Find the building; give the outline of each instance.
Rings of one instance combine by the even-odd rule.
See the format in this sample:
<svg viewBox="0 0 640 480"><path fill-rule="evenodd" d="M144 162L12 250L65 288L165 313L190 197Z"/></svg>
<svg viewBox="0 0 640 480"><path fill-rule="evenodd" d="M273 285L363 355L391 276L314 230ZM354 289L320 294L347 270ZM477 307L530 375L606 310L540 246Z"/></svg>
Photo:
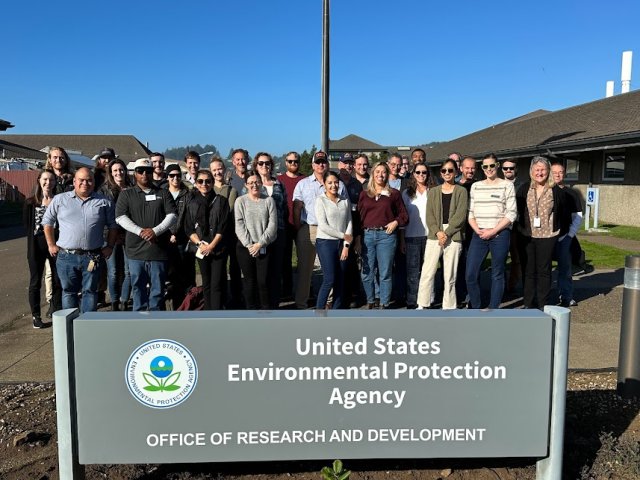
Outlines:
<svg viewBox="0 0 640 480"><path fill-rule="evenodd" d="M438 164L454 151L480 159L486 154L492 152L501 160L509 159L518 162L520 178L527 179L532 156L541 155L564 164L567 171L567 181L585 194L587 186L598 187L600 196L599 218L601 222L635 226L640 226L640 217L631 206L640 205L640 90L639 90L552 112L540 110L434 146L427 150L429 164Z"/></svg>

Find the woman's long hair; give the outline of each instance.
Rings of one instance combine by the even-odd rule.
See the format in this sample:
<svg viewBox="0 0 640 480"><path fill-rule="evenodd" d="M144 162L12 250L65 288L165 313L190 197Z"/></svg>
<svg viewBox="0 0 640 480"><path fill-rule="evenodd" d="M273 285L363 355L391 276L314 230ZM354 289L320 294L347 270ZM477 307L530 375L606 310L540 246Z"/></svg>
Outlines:
<svg viewBox="0 0 640 480"><path fill-rule="evenodd" d="M38 206L42 205L43 198L44 196L42 187L40 183L40 180L43 174L47 173L52 175L54 183L52 189L52 196L54 196L56 192L55 183L56 185L57 180L56 176L53 170L49 169L44 169L39 172L37 179L33 197L32 197L34 205Z"/></svg>
<svg viewBox="0 0 640 480"><path fill-rule="evenodd" d="M370 171L370 176L368 181L366 190L367 194L370 198L375 198L377 194L377 191L374 179L374 175L375 169L380 166L384 167L387 174L386 182L383 188L389 188L389 178L390 170L386 162L382 161L376 163Z"/></svg>
<svg viewBox="0 0 640 480"><path fill-rule="evenodd" d="M107 188L111 191L115 193L120 191L123 189L115 180L112 174L111 170L113 165L118 164L122 166L125 172L125 188L132 186L133 184L128 173L127 167L123 160L117 158L110 161L107 166L106 177Z"/></svg>
<svg viewBox="0 0 640 480"><path fill-rule="evenodd" d="M425 183L427 189L431 188L436 185L436 184L429 168L425 162L417 162L413 167L411 171L411 175L407 185L407 189L406 189L408 196L412 199L416 197L417 185L416 177L414 173L415 169L419 166L423 166L426 168L427 172ZM453 162L452 160L446 160L443 166L450 161ZM454 166L455 168L455 161Z"/></svg>

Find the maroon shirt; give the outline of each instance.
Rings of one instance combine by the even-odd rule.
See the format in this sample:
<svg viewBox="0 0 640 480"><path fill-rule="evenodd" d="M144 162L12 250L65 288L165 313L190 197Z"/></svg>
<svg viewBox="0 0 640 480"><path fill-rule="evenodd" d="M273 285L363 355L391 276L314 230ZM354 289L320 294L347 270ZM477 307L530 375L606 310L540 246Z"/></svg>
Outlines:
<svg viewBox="0 0 640 480"><path fill-rule="evenodd" d="M377 199L369 197L366 190L361 191L358 203L358 209L360 213L362 229L383 227L394 220L398 221L398 226L401 227L407 225L409 218L404 203L398 190L389 187L390 196L379 195Z"/></svg>
<svg viewBox="0 0 640 480"><path fill-rule="evenodd" d="M288 212L289 212L288 216L287 221L289 225L293 225L293 196L295 188L298 182L302 180L306 176L300 175L293 178L284 173L277 176L277 178L285 187L286 194L287 198Z"/></svg>

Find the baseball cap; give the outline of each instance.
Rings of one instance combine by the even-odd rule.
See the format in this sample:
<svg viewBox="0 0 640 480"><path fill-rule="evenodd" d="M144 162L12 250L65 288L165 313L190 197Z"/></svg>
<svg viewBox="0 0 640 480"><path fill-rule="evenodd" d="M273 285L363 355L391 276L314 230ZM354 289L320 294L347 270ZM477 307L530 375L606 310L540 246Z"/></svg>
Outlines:
<svg viewBox="0 0 640 480"><path fill-rule="evenodd" d="M313 159L313 163L328 163L327 154L323 151L317 151L314 155Z"/></svg>
<svg viewBox="0 0 640 480"><path fill-rule="evenodd" d="M354 159L352 154L348 153L344 153L340 158L340 162L345 163L354 163Z"/></svg>

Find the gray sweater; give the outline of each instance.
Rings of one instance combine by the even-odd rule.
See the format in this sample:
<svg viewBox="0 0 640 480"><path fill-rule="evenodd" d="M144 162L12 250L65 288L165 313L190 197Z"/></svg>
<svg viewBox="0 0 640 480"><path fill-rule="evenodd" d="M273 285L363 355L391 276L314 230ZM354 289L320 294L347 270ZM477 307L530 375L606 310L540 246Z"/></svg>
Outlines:
<svg viewBox="0 0 640 480"><path fill-rule="evenodd" d="M344 235L352 233L351 205L348 199L343 199L339 198L337 203L332 202L324 193L315 198L315 213L318 223L317 238L326 239L344 239Z"/></svg>
<svg viewBox="0 0 640 480"><path fill-rule="evenodd" d="M236 199L234 206L235 224L235 231L239 241L243 246L248 247L254 243L258 243L264 247L274 242L277 236L277 212L275 201L270 197L262 197L257 201L252 200L248 195L242 195Z"/></svg>

